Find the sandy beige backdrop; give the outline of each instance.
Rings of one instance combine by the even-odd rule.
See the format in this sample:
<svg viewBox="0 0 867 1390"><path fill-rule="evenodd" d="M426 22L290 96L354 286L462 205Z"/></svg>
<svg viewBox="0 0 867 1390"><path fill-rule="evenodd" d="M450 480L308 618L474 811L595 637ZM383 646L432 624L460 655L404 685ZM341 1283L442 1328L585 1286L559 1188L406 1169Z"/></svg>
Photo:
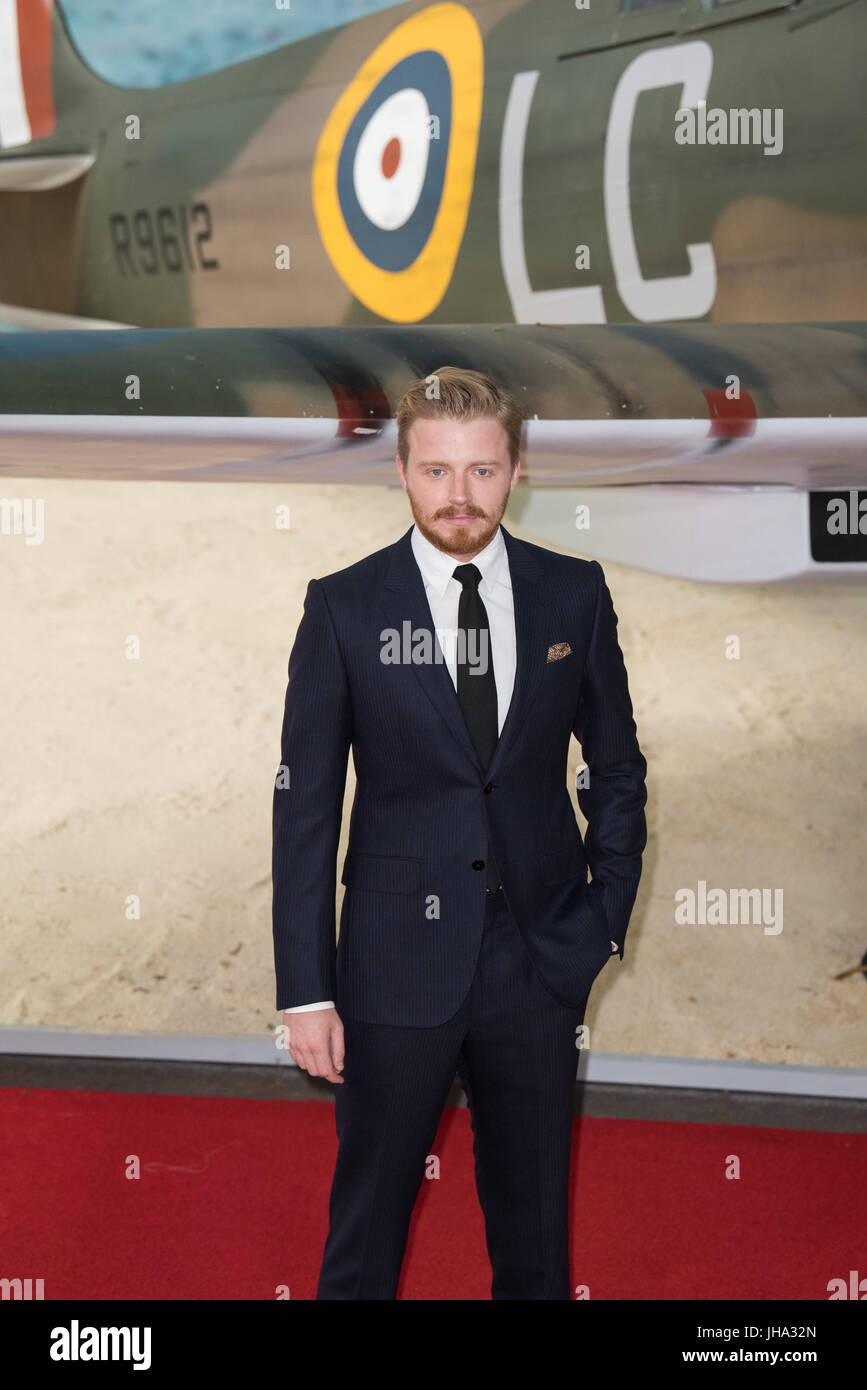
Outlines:
<svg viewBox="0 0 867 1390"><path fill-rule="evenodd" d="M270 816L288 658L308 579L337 570L398 538L411 521L401 489L166 483L29 482L5 478L2 495L45 498L45 542L29 547L21 536L0 535L3 761L0 810L3 958L0 1023L117 1031L261 1036L275 1026L270 914ZM831 978L867 949L865 911L865 724L867 588L698 587L607 563L642 746L649 762L649 850L623 962L612 958L595 984L588 1013L593 1048L607 1052L863 1066L867 1055L867 982ZM776 937L755 926L676 926L673 894L701 879L711 886L784 889L784 927ZM342 862L353 784L351 759L340 856ZM724 658L728 635L741 638L741 660ZM572 797L580 751L573 739L569 775ZM140 919L125 915L128 895L141 899ZM513 499L505 524L523 536ZM275 516L288 505L291 529L277 529ZM140 640L140 659L127 659L129 637Z"/></svg>

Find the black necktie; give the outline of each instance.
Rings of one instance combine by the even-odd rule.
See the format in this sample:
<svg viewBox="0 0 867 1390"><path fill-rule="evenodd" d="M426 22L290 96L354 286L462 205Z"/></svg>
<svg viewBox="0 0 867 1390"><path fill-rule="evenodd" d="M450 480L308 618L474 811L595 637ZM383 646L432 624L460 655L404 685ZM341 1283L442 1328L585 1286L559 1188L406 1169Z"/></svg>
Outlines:
<svg viewBox="0 0 867 1390"><path fill-rule="evenodd" d="M458 637L456 658L457 693L466 724L483 768L487 770L493 757L498 739L497 695L487 612L479 592L480 570L472 563L457 566L452 575L462 586L458 611ZM492 846L489 841L487 853L487 887L493 891L501 885Z"/></svg>

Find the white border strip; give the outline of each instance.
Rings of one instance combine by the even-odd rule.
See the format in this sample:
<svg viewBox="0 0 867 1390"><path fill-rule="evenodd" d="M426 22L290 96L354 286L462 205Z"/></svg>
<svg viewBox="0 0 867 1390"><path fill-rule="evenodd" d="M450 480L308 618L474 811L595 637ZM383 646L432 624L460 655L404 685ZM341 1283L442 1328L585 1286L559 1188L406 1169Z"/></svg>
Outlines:
<svg viewBox="0 0 867 1390"><path fill-rule="evenodd" d="M0 0L0 145L4 148L26 144L31 141L31 131L24 94L16 0Z"/></svg>
<svg viewBox="0 0 867 1390"><path fill-rule="evenodd" d="M850 1068L830 1068L738 1061L580 1052L577 1079L588 1083L742 1092L849 1099L867 1099L867 1071ZM0 1025L0 1054L163 1061L177 1061L295 1066L285 1050L277 1048L274 1040L174 1035L114 1035Z"/></svg>
<svg viewBox="0 0 867 1390"><path fill-rule="evenodd" d="M64 331L72 329L85 331L96 330L116 330L129 329L135 326L116 321L82 317L75 315L35 309L0 301L0 325L49 331L53 330ZM0 161L0 190L4 187L4 166Z"/></svg>

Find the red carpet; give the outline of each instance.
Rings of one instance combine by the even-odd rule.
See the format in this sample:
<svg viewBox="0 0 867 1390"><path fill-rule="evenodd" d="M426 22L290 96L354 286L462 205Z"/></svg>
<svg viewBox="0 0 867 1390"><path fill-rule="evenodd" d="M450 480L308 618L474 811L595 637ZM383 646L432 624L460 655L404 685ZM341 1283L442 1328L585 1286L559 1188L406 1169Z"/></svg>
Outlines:
<svg viewBox="0 0 867 1390"><path fill-rule="evenodd" d="M312 1299L327 1226L327 1201L336 1143L330 1103L224 1099L56 1090L8 1089L0 1092L0 1277L44 1278L45 1299L275 1299L278 1286L288 1285L291 1299ZM865 1268L867 1136L717 1125L586 1118L577 1123L573 1152L572 1285L588 1284L592 1299L827 1299L827 1281ZM432 1152L439 1158L440 1177L422 1182L400 1292L403 1300L490 1299L490 1278L473 1175L468 1111L448 1109ZM724 1176L732 1154L740 1161L740 1180ZM135 1156L141 1161L138 1180L125 1177Z"/></svg>

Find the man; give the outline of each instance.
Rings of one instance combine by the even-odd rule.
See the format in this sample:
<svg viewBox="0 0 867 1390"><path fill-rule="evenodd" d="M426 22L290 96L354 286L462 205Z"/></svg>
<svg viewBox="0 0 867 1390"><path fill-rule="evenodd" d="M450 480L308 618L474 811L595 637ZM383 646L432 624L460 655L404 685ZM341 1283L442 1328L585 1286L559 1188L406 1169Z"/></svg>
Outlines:
<svg viewBox="0 0 867 1390"><path fill-rule="evenodd" d="M398 542L310 585L290 661L273 827L273 923L278 1009L283 1009L290 1053L299 1066L336 1084L338 1151L317 1299L395 1299L413 1206L447 1095L458 1071L471 1109L478 1195L483 1209L494 1299L569 1299L567 1209L576 1041L592 982L612 952L622 953L646 841L646 763L638 744L612 602L600 565L516 540L499 524L520 470L521 413L516 401L481 373L445 367L411 386L398 405L398 471L416 523ZM358 778L342 880L346 887L335 950L334 878L349 746ZM568 744L575 733L590 773L577 798L589 825L583 845L566 786Z"/></svg>

